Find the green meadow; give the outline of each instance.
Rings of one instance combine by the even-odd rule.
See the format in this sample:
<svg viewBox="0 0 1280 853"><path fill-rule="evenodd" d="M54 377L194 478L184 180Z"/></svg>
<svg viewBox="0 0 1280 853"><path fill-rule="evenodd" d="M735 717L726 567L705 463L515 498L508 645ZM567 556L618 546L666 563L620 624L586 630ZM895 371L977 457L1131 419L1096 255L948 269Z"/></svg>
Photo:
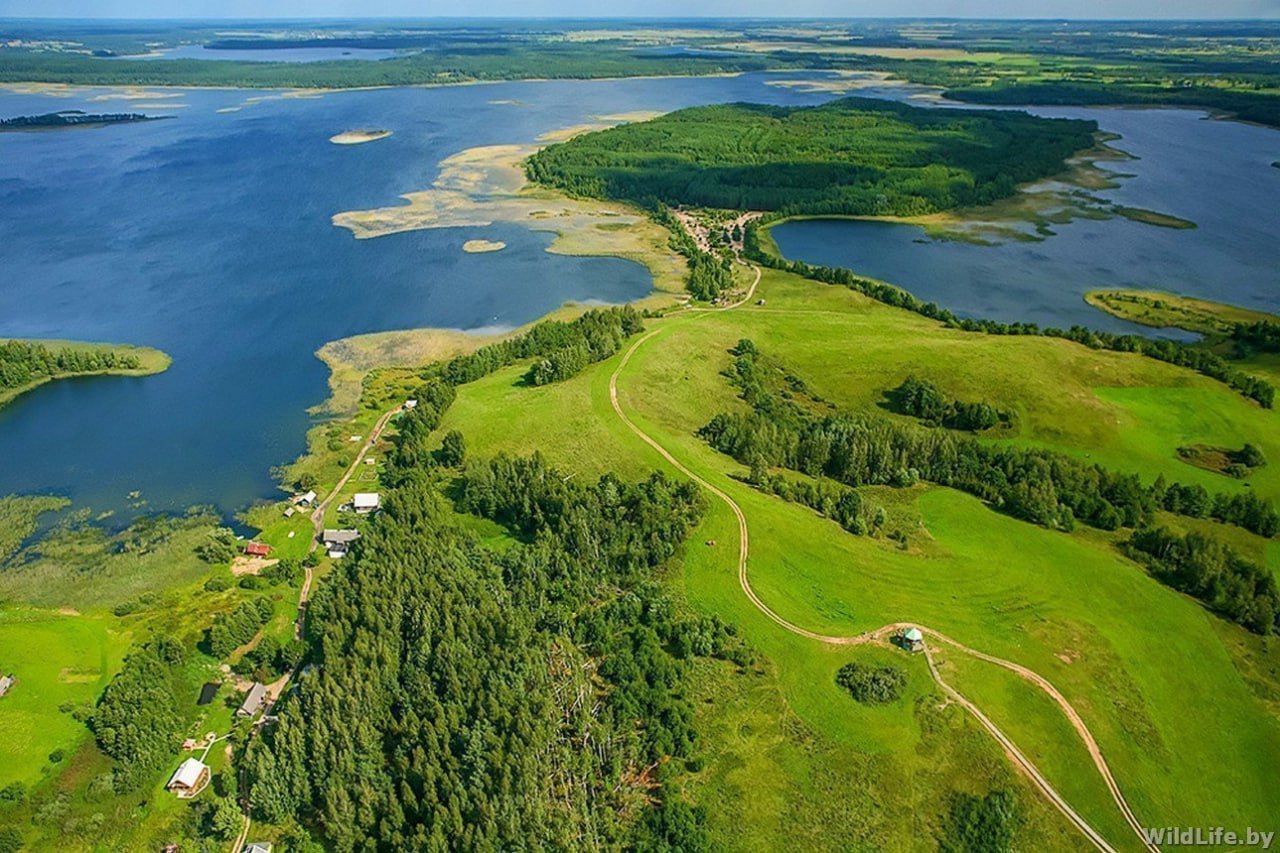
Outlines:
<svg viewBox="0 0 1280 853"><path fill-rule="evenodd" d="M716 413L744 406L724 376L733 343L745 336L801 376L816 394L842 407L880 410L884 392L914 373L960 399L984 399L1016 415L1013 442L1050 447L1149 477L1202 483L1213 492L1250 488L1276 495L1275 469L1264 466L1243 483L1185 464L1174 449L1193 440L1226 447L1255 442L1277 459L1275 415L1198 374L1135 355L1095 351L1063 340L966 334L849 292L780 273L766 272L758 292L768 303L725 312L679 311L647 324L658 333L640 347L617 379L620 402L635 422L692 469L729 493L745 512L751 532L750 576L757 593L781 616L812 631L847 636L892 622L919 621L983 651L1032 668L1058 686L1088 723L1138 817L1148 823L1261 824L1280 811L1280 795L1269 782L1280 746L1276 648L1156 581L1115 548L1119 536L1083 528L1072 534L1050 531L1001 515L972 497L932 486L897 492L889 516L910 532L905 547L886 539L854 536L809 510L752 489L738 463L713 451L694 433ZM1016 789L1034 848L1079 849L1074 830L1012 771L997 747L955 707L944 709L921 660L880 649L828 647L785 632L757 611L738 586L736 525L726 506L714 501L683 555L680 583L691 606L733 622L763 657L757 671L738 676L704 667L706 763L694 786L712 807L715 836L731 847L803 839L818 847L910 848L941 833L949 795L960 786ZM463 387L441 428L463 430L472 454L541 452L576 477L671 468L620 424L609 403L609 377L622 359L617 356L568 381L536 388L523 386L517 366ZM950 681L1001 726L1079 812L1120 850L1139 847L1093 767L1082 743L1049 699L1006 671L949 653L942 657ZM910 696L886 707L860 707L834 685L834 671L850 659L883 655L908 668ZM1273 544L1234 530L1257 553L1275 555ZM831 817L801 829L798 815Z"/></svg>

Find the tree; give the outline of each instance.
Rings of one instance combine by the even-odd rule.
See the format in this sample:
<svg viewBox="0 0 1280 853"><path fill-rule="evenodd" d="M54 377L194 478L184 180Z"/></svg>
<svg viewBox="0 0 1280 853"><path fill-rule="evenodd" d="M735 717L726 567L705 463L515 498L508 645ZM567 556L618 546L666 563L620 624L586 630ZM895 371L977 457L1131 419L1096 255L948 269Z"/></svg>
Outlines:
<svg viewBox="0 0 1280 853"><path fill-rule="evenodd" d="M219 799L211 819L211 828L214 834L223 839L229 840L238 836L244 825L244 817L232 801L228 799Z"/></svg>
<svg viewBox="0 0 1280 853"><path fill-rule="evenodd" d="M453 468L461 467L466 458L466 446L463 434L457 430L452 430L444 435L438 457L440 464L446 467Z"/></svg>

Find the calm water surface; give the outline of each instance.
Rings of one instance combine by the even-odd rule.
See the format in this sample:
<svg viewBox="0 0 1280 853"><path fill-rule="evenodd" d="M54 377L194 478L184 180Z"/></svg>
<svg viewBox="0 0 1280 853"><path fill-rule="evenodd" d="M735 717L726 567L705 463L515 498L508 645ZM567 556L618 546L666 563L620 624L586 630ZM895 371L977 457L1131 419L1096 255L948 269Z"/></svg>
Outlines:
<svg viewBox="0 0 1280 853"><path fill-rule="evenodd" d="M302 453L311 408L327 396L327 368L312 355L325 342L358 333L427 326L469 329L522 325L569 301L625 302L651 291L648 270L627 260L548 255L551 236L513 225L419 231L361 241L329 222L334 212L394 204L399 194L431 186L439 160L471 146L534 141L540 134L603 114L742 99L799 102L819 100L767 85L759 78L532 83L336 93L310 99L282 98L246 103L271 92L187 91L179 98L145 98L146 112L175 116L165 121L50 133L0 135L0 336L47 337L137 343L164 349L175 359L168 373L144 378L105 377L50 383L0 409L0 493L58 493L96 510L128 511L127 494L140 489L149 509L177 509L210 502L228 513L275 492L269 469ZM133 108L133 101L99 100L100 91L68 99L0 92L0 115ZM361 146L335 146L327 137L352 126L389 128L393 137ZM465 254L462 242L481 237L508 243L501 253Z"/></svg>
<svg viewBox="0 0 1280 853"><path fill-rule="evenodd" d="M81 506L127 513L127 493L140 489L151 510L211 502L227 513L275 493L269 469L302 453L310 408L326 397L326 369L312 354L327 341L358 333L427 326L469 329L516 326L569 301L624 302L650 291L648 271L629 261L548 255L549 236L513 225L419 231L358 242L329 221L334 212L393 204L399 194L431 186L441 158L476 145L534 142L540 134L606 114L740 100L808 105L831 97L767 85L777 74L726 78L529 83L337 93L299 100L262 92L186 91L179 97L105 101L92 89L70 99L0 92L0 115L132 107L174 116L167 121L41 134L0 134L0 335L132 342L162 348L175 358L168 373L147 378L96 378L50 383L0 410L0 492L67 494ZM1280 156L1280 134L1182 111L1054 110L1051 114L1088 116L1125 137L1118 145L1142 158L1119 166L1132 174L1110 198L1195 220L1199 231L1174 231L1123 221L1073 223L1045 242L985 248L956 243L915 243L918 232L908 227L854 222L798 222L774 230L784 254L883 277L968 315L1114 328L1124 325L1082 304L1079 294L1095 286L1154 286L1275 309L1280 258L1279 171L1268 164ZM394 136L365 146L334 146L327 137L351 127L388 127ZM461 243L480 237L506 241L504 252L469 256ZM883 87L870 94L892 97L903 91Z"/></svg>
<svg viewBox="0 0 1280 853"><path fill-rule="evenodd" d="M935 301L963 315L1011 321L1023 319L1060 327L1075 324L1120 331L1142 330L1084 304L1082 294L1099 287L1131 287L1159 289L1272 311L1280 309L1280 170L1269 165L1280 157L1280 131L1211 119L1189 110L1033 109L1038 114L1096 119L1102 129L1123 135L1114 145L1139 159L1103 165L1126 175L1115 189L1096 193L1119 204L1164 212L1198 223L1195 230L1175 230L1119 219L1104 221L1080 220L1054 228L1055 235L1040 242L1008 242L992 247L953 241L927 241L918 227L891 223L839 220L815 220L787 223L774 228L772 234L785 257L850 269L901 285L923 299Z"/></svg>

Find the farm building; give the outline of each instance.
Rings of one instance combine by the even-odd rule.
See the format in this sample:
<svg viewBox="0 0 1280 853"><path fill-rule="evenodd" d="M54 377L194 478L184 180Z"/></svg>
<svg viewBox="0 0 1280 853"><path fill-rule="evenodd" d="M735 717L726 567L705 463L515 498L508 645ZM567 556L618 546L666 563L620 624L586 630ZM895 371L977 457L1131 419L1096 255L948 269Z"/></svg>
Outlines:
<svg viewBox="0 0 1280 853"><path fill-rule="evenodd" d="M13 675L6 675L1 677L0 678L0 697L3 697L11 688L15 682Z"/></svg>
<svg viewBox="0 0 1280 853"><path fill-rule="evenodd" d="M179 766L170 779L166 787L180 798L192 798L201 792L207 785L210 779L210 769L202 762L193 758L187 758Z"/></svg>
<svg viewBox="0 0 1280 853"><path fill-rule="evenodd" d="M266 686L259 682L255 682L250 688L245 697L240 707L236 712L238 716L249 718L253 717L261 707L266 697Z"/></svg>
<svg viewBox="0 0 1280 853"><path fill-rule="evenodd" d="M360 537L359 531L351 529L324 529L321 540L327 550L328 555L332 558L338 558L346 554L351 544Z"/></svg>
<svg viewBox="0 0 1280 853"><path fill-rule="evenodd" d="M356 493L353 498L352 503L354 510L358 513L368 513L378 509L380 506L380 495L377 493Z"/></svg>
<svg viewBox="0 0 1280 853"><path fill-rule="evenodd" d="M248 556L259 557L265 557L269 555L271 550L270 546L264 543L254 542L248 542L241 549L244 554Z"/></svg>

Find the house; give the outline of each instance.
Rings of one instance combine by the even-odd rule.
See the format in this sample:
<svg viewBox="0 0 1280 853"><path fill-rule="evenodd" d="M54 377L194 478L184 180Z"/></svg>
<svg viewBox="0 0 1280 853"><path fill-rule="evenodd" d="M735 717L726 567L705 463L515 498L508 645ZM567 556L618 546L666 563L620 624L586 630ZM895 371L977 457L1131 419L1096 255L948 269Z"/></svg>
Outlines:
<svg viewBox="0 0 1280 853"><path fill-rule="evenodd" d="M246 845L243 849L243 853L271 853L272 849L272 844L268 842L254 842Z"/></svg>
<svg viewBox="0 0 1280 853"><path fill-rule="evenodd" d="M3 697L15 683L15 678L11 675L6 675L1 677L0 678L0 697Z"/></svg>
<svg viewBox="0 0 1280 853"><path fill-rule="evenodd" d="M305 493L294 497L294 504L301 507L308 507L314 504L317 497L317 494L313 489Z"/></svg>
<svg viewBox="0 0 1280 853"><path fill-rule="evenodd" d="M207 786L210 779L210 771L207 765L194 758L187 758L179 766L170 779L166 787L180 798L186 799L196 796Z"/></svg>
<svg viewBox="0 0 1280 853"><path fill-rule="evenodd" d="M359 531L351 529L325 529L323 533L321 539L327 550L329 556L336 559L346 554L351 544L360 537Z"/></svg>
<svg viewBox="0 0 1280 853"><path fill-rule="evenodd" d="M245 555L253 557L265 557L269 555L271 550L270 546L264 543L254 542L248 542L241 549Z"/></svg>
<svg viewBox="0 0 1280 853"><path fill-rule="evenodd" d="M414 399L407 399L403 405L404 410L411 410L416 408L418 404L418 400Z"/></svg>
<svg viewBox="0 0 1280 853"><path fill-rule="evenodd" d="M370 513L379 508L380 504L380 495L377 493L356 493L351 503L356 513Z"/></svg>
<svg viewBox="0 0 1280 853"><path fill-rule="evenodd" d="M242 717L251 718L256 714L263 704L266 694L266 689L265 685L259 682L255 682L248 691L245 698L240 707L237 711L237 715Z"/></svg>
<svg viewBox="0 0 1280 853"><path fill-rule="evenodd" d="M917 627L910 627L902 635L902 644L903 648L909 651L914 652L922 651L924 647L924 638L922 632Z"/></svg>

